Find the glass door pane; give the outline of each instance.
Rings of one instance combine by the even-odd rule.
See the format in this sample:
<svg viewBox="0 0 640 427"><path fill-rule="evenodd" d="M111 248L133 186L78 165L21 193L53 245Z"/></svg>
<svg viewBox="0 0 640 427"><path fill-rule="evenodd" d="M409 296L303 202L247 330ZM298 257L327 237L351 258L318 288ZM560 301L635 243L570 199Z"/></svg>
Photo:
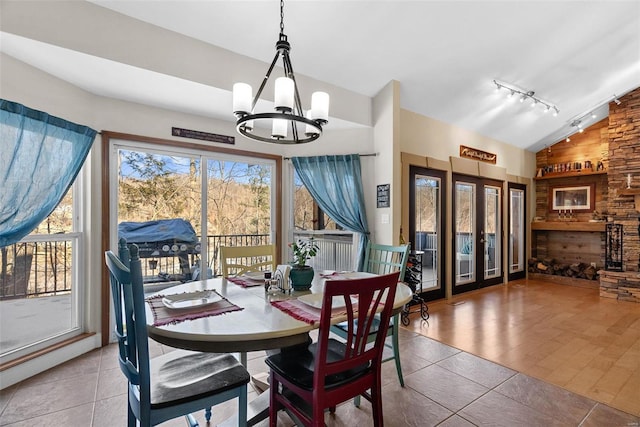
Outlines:
<svg viewBox="0 0 640 427"><path fill-rule="evenodd" d="M239 158L221 158L207 158L206 179L207 183L206 194L208 266L219 274L219 246L254 246L274 243L272 230L274 193L273 180L274 174L272 162Z"/></svg>
<svg viewBox="0 0 640 427"><path fill-rule="evenodd" d="M501 192L501 187L485 186L485 214L484 212L485 221L484 230L481 231L481 241L484 240L484 280L501 276L501 243L500 234L501 226L500 222Z"/></svg>
<svg viewBox="0 0 640 427"><path fill-rule="evenodd" d="M171 153L147 149L123 148L118 149L118 208L117 213L118 237L124 237L131 243L135 243L139 246L144 282L147 286L169 284L173 282L190 280L193 268L198 265L201 247L201 205L200 201L201 183L200 156L175 155Z"/></svg>
<svg viewBox="0 0 640 427"><path fill-rule="evenodd" d="M514 280L518 278L522 278L526 276L525 267L526 228L525 215L525 186L520 184L509 184L509 261L509 280Z"/></svg>
<svg viewBox="0 0 640 427"><path fill-rule="evenodd" d="M422 291L432 290L440 287L438 279L438 244L440 228L440 195L441 181L439 178L422 175L416 175L414 180L415 202L414 218L416 226L413 241L415 250L422 252Z"/></svg>
<svg viewBox="0 0 640 427"><path fill-rule="evenodd" d="M460 285L476 281L475 261L476 257L476 248L474 243L476 234L476 183L458 181L455 183L454 224L454 238L455 262L454 266L455 282L455 286Z"/></svg>
<svg viewBox="0 0 640 427"><path fill-rule="evenodd" d="M445 218L443 211L445 192L446 172L413 166L410 168L409 209L409 228L408 239L411 244L413 258L416 263L414 273L419 282L416 292L426 301L445 298L444 277L444 236Z"/></svg>

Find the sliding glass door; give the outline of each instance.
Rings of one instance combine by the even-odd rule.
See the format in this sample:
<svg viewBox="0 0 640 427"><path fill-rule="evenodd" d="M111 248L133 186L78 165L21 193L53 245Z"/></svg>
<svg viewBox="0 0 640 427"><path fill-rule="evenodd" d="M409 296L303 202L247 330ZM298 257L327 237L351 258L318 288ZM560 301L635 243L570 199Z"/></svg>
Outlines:
<svg viewBox="0 0 640 427"><path fill-rule="evenodd" d="M217 275L219 267L219 246L246 246L274 243L274 204L275 199L274 172L275 162L269 160L160 146L123 141L114 145L117 168L117 198L116 219L121 237L123 224L129 222L151 224L158 221L158 228L147 228L146 242L139 242L146 284L192 280L196 274L203 279L204 274ZM175 244L168 241L178 239Z"/></svg>

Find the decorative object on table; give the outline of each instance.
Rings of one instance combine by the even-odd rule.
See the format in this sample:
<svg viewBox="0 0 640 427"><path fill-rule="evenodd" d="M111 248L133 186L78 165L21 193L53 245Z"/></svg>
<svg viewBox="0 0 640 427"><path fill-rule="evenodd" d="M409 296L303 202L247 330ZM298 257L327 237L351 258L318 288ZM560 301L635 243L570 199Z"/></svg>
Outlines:
<svg viewBox="0 0 640 427"><path fill-rule="evenodd" d="M237 119L236 130L241 134L249 138L264 142L295 144L311 142L319 138L322 133L322 127L328 123L329 95L324 92L313 92L311 99L311 106L306 115L303 110L297 85L289 54L291 48L284 31L284 1L280 0L280 30L279 39L276 43L276 54L253 100L251 86L245 83L235 83L233 87L233 113ZM274 112L256 113L255 111L258 101L280 55L282 56L284 76L275 79ZM266 133L265 128L271 131L264 136L260 134ZM259 122L268 125L260 127ZM291 134L287 133L290 127Z"/></svg>
<svg viewBox="0 0 640 427"><path fill-rule="evenodd" d="M311 286L314 275L314 269L306 264L308 260L317 255L319 248L313 237L307 240L299 239L295 242L289 244L293 254L293 261L291 265L291 270L289 274L294 291L308 290Z"/></svg>
<svg viewBox="0 0 640 427"><path fill-rule="evenodd" d="M278 289L283 293L287 293L291 292L292 288L290 281L290 277L291 267L292 266L284 264L282 265L278 265L274 274L274 280L276 281Z"/></svg>

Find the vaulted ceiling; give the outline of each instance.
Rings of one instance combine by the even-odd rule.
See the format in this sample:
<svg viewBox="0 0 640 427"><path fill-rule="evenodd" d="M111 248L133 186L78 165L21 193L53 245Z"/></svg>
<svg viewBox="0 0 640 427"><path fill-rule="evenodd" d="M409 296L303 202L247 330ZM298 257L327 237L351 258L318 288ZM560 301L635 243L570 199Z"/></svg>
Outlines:
<svg viewBox="0 0 640 427"><path fill-rule="evenodd" d="M391 80L400 81L400 103L403 108L521 148L536 151L565 137L572 129L570 123L580 118L585 126L606 116L608 102L640 85L640 1L314 1L288 0L285 4L285 31L292 46L291 55L295 72L368 96L373 96ZM279 30L279 1L239 1L91 0L97 5L265 62L265 71L275 52L274 46ZM514 85L558 107L561 112L555 117L527 104L505 99L505 91L495 91L494 79ZM48 67L63 78L74 67L91 67L90 61L53 65L42 60L42 55L23 55L21 59L43 68ZM189 94L182 91L180 102L172 108L199 114L199 105L211 109L211 99L183 98ZM154 105L158 103L153 85L171 85L172 77L155 82L148 78L138 101ZM84 84L99 94L113 77L104 75ZM216 106L231 119L230 105ZM257 75L251 83L255 88L262 76ZM17 56L14 47L2 50ZM139 69L129 69L130 73L145 72ZM109 73L108 68L91 71ZM115 88L110 96L119 97Z"/></svg>

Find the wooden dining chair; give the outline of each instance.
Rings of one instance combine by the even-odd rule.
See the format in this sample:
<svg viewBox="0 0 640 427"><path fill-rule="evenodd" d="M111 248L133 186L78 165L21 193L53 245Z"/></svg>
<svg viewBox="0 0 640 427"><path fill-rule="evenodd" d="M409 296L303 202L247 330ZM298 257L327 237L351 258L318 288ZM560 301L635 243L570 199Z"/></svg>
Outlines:
<svg viewBox="0 0 640 427"><path fill-rule="evenodd" d="M400 281L404 280L405 273L410 249L409 245L404 245L394 246L369 243L365 254L364 271L376 274L387 274L393 272L399 272ZM383 362L394 360L399 381L401 386L404 387L404 382L400 358L398 333L399 331L399 312L392 317L387 329L387 336L391 338L391 343L385 342L385 346L391 350L392 355L382 360ZM332 326L331 331L340 337L346 339L349 333L349 325L345 322ZM372 343L376 338L377 330L374 327L369 338ZM356 399L356 406L359 405L359 399Z"/></svg>
<svg viewBox="0 0 640 427"><path fill-rule="evenodd" d="M265 270L275 271L276 267L276 250L275 245L261 245L257 246L220 246L220 253L221 273L224 278L234 275L238 276L250 272L257 272Z"/></svg>
<svg viewBox="0 0 640 427"><path fill-rule="evenodd" d="M305 347L285 351L269 356L265 361L270 368L270 426L275 427L277 423L277 411L284 408L306 426L324 426L324 413L327 408L333 411L338 404L358 396L364 396L372 405L374 426L383 426L383 414L381 392L381 361L386 331L391 315L399 276L399 272L389 274L349 280L329 280L325 282L317 342ZM349 327L346 342L329 338L333 305L337 302L344 306ZM374 346L369 345L371 334L375 334Z"/></svg>
<svg viewBox="0 0 640 427"><path fill-rule="evenodd" d="M137 419L141 426L151 426L185 415L190 426L199 425L191 413L203 409L207 423L211 417L210 407L238 397L239 426L247 426L247 387L250 377L247 371L232 355L194 352L178 350L150 359L149 351L141 266L137 245L131 245L128 249L122 241L119 246L119 253L124 262L111 251L105 252L105 261L109 271L115 318L115 332L119 347L119 367L128 380L128 427L135 427ZM131 259L126 255L130 249Z"/></svg>

